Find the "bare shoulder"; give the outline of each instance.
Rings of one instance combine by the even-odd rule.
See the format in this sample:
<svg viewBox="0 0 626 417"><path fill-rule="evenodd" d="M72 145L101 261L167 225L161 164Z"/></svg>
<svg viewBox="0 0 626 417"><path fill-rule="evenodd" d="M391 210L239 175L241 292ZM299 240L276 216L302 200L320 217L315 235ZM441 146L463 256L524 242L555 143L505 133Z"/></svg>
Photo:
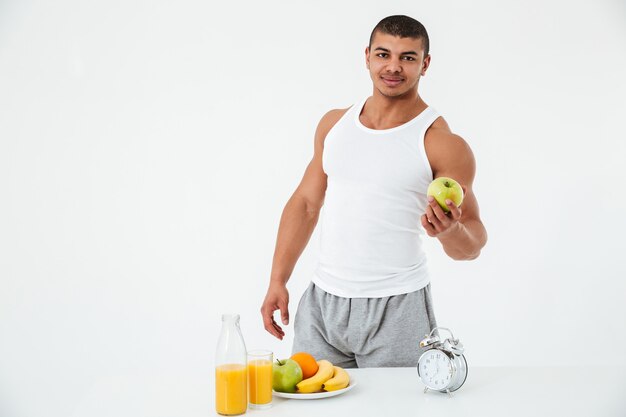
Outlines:
<svg viewBox="0 0 626 417"><path fill-rule="evenodd" d="M327 112L322 118L320 122L326 123L330 123L333 125L348 111L350 107L346 108L340 109L333 109Z"/></svg>
<svg viewBox="0 0 626 417"><path fill-rule="evenodd" d="M430 127L425 134L424 142L425 148L433 173L434 177L445 175L446 172L455 171L459 168L463 168L472 172L475 170L475 162L473 153L468 143L460 136L452 132L448 124L443 117L439 117Z"/></svg>
<svg viewBox="0 0 626 417"><path fill-rule="evenodd" d="M301 181L294 194L305 201L308 211L316 213L320 210L324 202L325 193L327 186L327 176L323 169L323 163L322 158L325 139L328 133L337 122L345 113L349 109L334 109L327 112L321 119L316 129L314 143L314 154L312 159L308 165Z"/></svg>
<svg viewBox="0 0 626 417"><path fill-rule="evenodd" d="M465 140L460 136L452 132L447 122L443 117L438 117L427 130L425 136L425 145L428 152L429 150L436 152L441 149L441 150L449 152L451 147L454 148L469 148L469 146Z"/></svg>
<svg viewBox="0 0 626 417"><path fill-rule="evenodd" d="M343 109L333 109L324 114L321 119L318 125L315 136L316 142L322 145L328 133L332 128L341 118L345 114L349 108Z"/></svg>

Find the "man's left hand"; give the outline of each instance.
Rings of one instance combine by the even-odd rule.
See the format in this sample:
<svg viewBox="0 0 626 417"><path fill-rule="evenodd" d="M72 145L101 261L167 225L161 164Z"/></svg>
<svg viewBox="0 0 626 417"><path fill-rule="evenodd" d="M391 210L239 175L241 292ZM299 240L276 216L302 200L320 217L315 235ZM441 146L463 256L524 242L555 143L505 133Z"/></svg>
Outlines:
<svg viewBox="0 0 626 417"><path fill-rule="evenodd" d="M437 202L432 196L428 196L428 204L426 208L425 214L421 216L421 223L429 236L439 238L454 232L460 225L459 219L461 218L462 211L450 199L446 200L446 203L450 211L448 213L444 212Z"/></svg>

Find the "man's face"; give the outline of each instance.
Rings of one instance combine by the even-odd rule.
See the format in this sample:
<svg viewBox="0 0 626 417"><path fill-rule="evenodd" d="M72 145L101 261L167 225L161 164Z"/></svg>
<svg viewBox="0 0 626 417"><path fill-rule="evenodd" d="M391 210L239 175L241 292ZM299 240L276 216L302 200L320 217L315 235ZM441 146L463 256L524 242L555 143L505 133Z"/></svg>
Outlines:
<svg viewBox="0 0 626 417"><path fill-rule="evenodd" d="M425 57L421 39L402 38L380 32L376 32L370 47L366 47L366 64L375 87L384 95L390 97L395 97L403 95L417 88L420 76L424 75L430 61L430 56Z"/></svg>

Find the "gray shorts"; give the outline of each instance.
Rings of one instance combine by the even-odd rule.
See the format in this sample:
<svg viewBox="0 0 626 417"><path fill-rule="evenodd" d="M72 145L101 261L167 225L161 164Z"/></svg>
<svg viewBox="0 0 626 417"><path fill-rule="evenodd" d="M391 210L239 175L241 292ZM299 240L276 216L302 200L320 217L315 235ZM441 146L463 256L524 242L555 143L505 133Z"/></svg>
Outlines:
<svg viewBox="0 0 626 417"><path fill-rule="evenodd" d="M295 332L292 353L304 351L313 355L317 360L326 359L338 366L346 368L373 367L408 367L417 366L418 358L425 349L419 347L419 343L436 325L430 293L430 284L420 290L410 293L379 298L344 298L327 293L311 282L300 300L295 317L294 328Z"/></svg>

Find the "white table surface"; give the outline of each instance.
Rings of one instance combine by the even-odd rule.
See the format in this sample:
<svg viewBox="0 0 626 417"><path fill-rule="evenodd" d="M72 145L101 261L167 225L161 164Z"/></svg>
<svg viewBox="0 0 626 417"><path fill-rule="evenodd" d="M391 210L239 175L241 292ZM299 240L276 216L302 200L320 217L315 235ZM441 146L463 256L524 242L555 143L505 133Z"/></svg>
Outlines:
<svg viewBox="0 0 626 417"><path fill-rule="evenodd" d="M316 400L294 400L274 397L272 408L266 410L250 410L245 414L260 417L280 416L301 417L326 415L373 416L380 417L419 416L526 417L549 416L626 417L626 368L558 367L515 368L509 367L470 367L467 382L450 397L446 394L431 391L424 393L424 385L418 380L416 368L376 368L348 370L358 383L354 389L336 397ZM121 375L107 378L91 387L88 394L77 404L72 415L93 417L102 416L216 416L214 398L214 380L190 376L157 376Z"/></svg>

